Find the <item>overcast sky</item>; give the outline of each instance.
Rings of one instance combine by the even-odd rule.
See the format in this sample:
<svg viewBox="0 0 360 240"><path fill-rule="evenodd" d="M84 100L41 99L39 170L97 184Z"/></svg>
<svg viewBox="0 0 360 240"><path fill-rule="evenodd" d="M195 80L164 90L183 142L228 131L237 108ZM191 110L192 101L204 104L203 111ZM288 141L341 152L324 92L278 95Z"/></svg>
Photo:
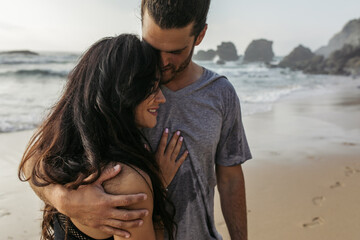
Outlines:
<svg viewBox="0 0 360 240"><path fill-rule="evenodd" d="M234 41L239 54L243 54L249 43L254 39L264 38L273 41L273 49L276 55L285 55L301 43L314 51L323 45L351 19L360 18L360 0L354 0L270 0L212 0L208 21L209 26L206 37L198 49L216 48L222 41ZM140 15L140 0L0 0L0 50L28 49L35 51L69 51L82 52L93 43L103 37L116 35L127 32L141 34Z"/></svg>

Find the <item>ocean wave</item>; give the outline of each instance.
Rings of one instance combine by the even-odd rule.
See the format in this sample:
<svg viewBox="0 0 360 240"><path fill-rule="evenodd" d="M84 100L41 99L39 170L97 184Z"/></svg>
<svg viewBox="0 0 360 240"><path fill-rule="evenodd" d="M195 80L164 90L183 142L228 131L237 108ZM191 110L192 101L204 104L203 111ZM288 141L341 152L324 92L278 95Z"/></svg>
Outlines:
<svg viewBox="0 0 360 240"><path fill-rule="evenodd" d="M2 59L2 61L0 58L0 64L7 65L12 65L29 64L35 64L33 65L42 64L63 64L72 63L75 61L73 60L15 60L5 59L7 60Z"/></svg>
<svg viewBox="0 0 360 240"><path fill-rule="evenodd" d="M80 55L74 54L57 54L56 53L52 54L32 55L23 55L19 54L11 55L6 54L0 55L0 64L5 65L10 65L31 64L63 64L74 63L78 60L79 56Z"/></svg>
<svg viewBox="0 0 360 240"><path fill-rule="evenodd" d="M304 87L300 86L293 86L289 87L280 89L269 89L265 91L259 91L256 93L250 93L242 94L242 96L241 100L245 103L273 103L280 99L281 98L290 94L293 92L301 90Z"/></svg>
<svg viewBox="0 0 360 240"><path fill-rule="evenodd" d="M31 70L24 70L10 71L2 73L0 73L0 76L13 76L25 77L30 76L49 77L56 77L65 78L68 76L69 72L65 71L58 71L39 69L33 69Z"/></svg>

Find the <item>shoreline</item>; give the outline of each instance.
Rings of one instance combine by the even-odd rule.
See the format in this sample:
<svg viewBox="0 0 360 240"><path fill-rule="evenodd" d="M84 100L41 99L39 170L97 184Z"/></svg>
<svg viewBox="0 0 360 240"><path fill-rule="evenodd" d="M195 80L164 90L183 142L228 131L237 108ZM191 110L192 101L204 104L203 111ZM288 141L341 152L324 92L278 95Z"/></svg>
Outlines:
<svg viewBox="0 0 360 240"><path fill-rule="evenodd" d="M286 97L273 104L272 111L243 116L244 124L253 157L243 165L246 185L248 212L249 240L310 239L349 240L360 236L356 228L360 218L360 212L357 205L360 200L360 148L360 107L360 89L345 87L333 92L303 98L299 97ZM21 131L23 132L0 133L0 216L0 239L39 239L41 212L41 202L26 183L20 182L17 178L17 167L26 145L34 130ZM223 235L224 240L229 239L225 224L222 218L218 196L215 198L215 220L218 230Z"/></svg>

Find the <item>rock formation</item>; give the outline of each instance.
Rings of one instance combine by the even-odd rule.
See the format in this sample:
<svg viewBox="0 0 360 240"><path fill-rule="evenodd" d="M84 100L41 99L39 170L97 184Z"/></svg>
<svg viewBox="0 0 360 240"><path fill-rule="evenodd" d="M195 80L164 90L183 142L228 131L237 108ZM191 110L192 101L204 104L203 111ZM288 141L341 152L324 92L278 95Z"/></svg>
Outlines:
<svg viewBox="0 0 360 240"><path fill-rule="evenodd" d="M314 55L311 59L297 62L296 64L288 66L294 70L301 70L306 73L317 74L347 75L360 75L360 45L357 47L347 44L342 49L335 51L327 58L323 56L319 55Z"/></svg>
<svg viewBox="0 0 360 240"><path fill-rule="evenodd" d="M274 54L272 49L272 45L273 43L274 42L263 39L259 39L257 40L253 40L247 48L245 52L244 61L245 62L263 62L267 63L273 60Z"/></svg>
<svg viewBox="0 0 360 240"><path fill-rule="evenodd" d="M313 58L315 55L316 54L312 53L310 49L305 47L301 45L300 45L297 47L278 64L279 67L287 67L294 70L298 69L302 69L304 64L309 60Z"/></svg>
<svg viewBox="0 0 360 240"><path fill-rule="evenodd" d="M219 58L220 64L225 64L225 61L236 61L240 58L237 54L237 50L233 42L222 42L221 44L217 46L217 50L216 51L211 49L206 51L202 50L200 50L195 54L193 56L193 60L206 61L212 61L217 55Z"/></svg>
<svg viewBox="0 0 360 240"><path fill-rule="evenodd" d="M15 51L8 51L0 52L0 54L15 54L30 55L39 55L38 53L26 50L17 50Z"/></svg>
<svg viewBox="0 0 360 240"><path fill-rule="evenodd" d="M206 61L212 61L215 57L217 53L213 50L211 49L207 51L201 50L198 51L196 55L195 53L193 56L193 60Z"/></svg>
<svg viewBox="0 0 360 240"><path fill-rule="evenodd" d="M353 46L349 44L348 44L343 47L343 48L332 53L325 61L325 67L324 69L326 73L331 74L352 75L356 75L357 72L360 72L359 65L360 67L360 45L356 47Z"/></svg>
<svg viewBox="0 0 360 240"><path fill-rule="evenodd" d="M337 50L339 50L346 44L353 45L351 46L356 46L360 45L360 17L359 19L355 19L350 21L345 25L341 31L332 37L327 45L318 49L318 50L314 52L318 55L322 55L326 58L330 56L331 53Z"/></svg>
<svg viewBox="0 0 360 240"><path fill-rule="evenodd" d="M239 59L239 55L238 57L237 52L235 45L231 42L222 42L221 44L217 46L217 55L219 56L220 60L227 61L235 61Z"/></svg>

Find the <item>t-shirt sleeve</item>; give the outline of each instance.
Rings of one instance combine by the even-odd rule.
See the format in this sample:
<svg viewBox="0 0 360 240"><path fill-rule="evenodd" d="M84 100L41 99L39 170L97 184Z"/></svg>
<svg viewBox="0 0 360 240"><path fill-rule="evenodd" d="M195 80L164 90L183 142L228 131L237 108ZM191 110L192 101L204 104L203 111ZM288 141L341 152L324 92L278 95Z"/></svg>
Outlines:
<svg viewBox="0 0 360 240"><path fill-rule="evenodd" d="M246 137L241 117L241 113L240 102L235 90L229 82L227 86L221 89L225 90L222 93L223 102L222 106L223 112L223 118L222 127L216 153L216 164L224 166L233 166L244 163L247 160L252 158L251 154Z"/></svg>

